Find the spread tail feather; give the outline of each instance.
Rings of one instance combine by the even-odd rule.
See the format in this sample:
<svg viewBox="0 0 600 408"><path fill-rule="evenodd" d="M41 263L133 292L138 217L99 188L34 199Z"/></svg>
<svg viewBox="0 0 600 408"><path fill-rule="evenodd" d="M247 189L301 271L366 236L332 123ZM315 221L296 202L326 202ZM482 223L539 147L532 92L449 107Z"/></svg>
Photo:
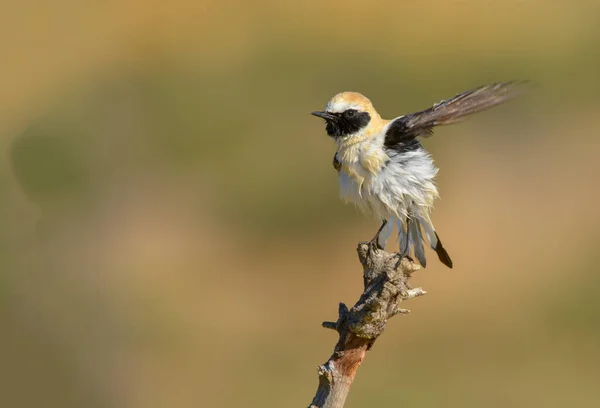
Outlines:
<svg viewBox="0 0 600 408"><path fill-rule="evenodd" d="M430 221L418 216L407 218L404 223L398 220L397 223L399 232L398 237L400 245L400 253L403 257L409 254L412 248L417 259L422 266L426 268L426 258L423 243L426 238L430 246L437 254L440 261L449 268L453 267L452 261L449 255L443 246L439 237Z"/></svg>
<svg viewBox="0 0 600 408"><path fill-rule="evenodd" d="M434 232L437 242L435 248L433 248L436 252L440 261L449 268L453 268L453 263L448 253L447 252L444 248L439 237L435 231Z"/></svg>
<svg viewBox="0 0 600 408"><path fill-rule="evenodd" d="M423 237L421 231L420 223L418 218L407 218L408 230L408 235L409 247L412 246L413 247L415 256L419 262L423 267L426 267L426 260L423 243Z"/></svg>
<svg viewBox="0 0 600 408"><path fill-rule="evenodd" d="M400 253L401 257L405 257L409 253L410 249L407 230L405 224L401 220L397 219L396 222L398 230L398 237Z"/></svg>

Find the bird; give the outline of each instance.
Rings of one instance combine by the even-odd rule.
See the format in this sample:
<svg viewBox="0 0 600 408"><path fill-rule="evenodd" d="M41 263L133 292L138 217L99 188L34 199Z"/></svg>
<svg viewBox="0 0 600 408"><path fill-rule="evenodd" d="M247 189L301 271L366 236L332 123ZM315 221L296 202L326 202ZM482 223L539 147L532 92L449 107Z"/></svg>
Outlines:
<svg viewBox="0 0 600 408"><path fill-rule="evenodd" d="M347 203L353 203L361 212L377 218L381 224L375 235L369 242L369 250L384 249L395 225L398 229L399 257L398 264L405 257L414 262L412 254L422 267L426 267L425 245L429 245L436 253L441 263L449 268L453 268L453 263L432 222L431 215L434 203L439 196L435 180L438 170L431 155L421 144L421 139L431 137L436 126L455 124L469 116L501 104L521 94L525 81L508 81L479 86L439 102L424 110L399 116L389 120L382 118L368 98L360 93L347 91L336 94L328 102L324 111L315 111L310 114L325 120L325 131L335 142L337 149L333 158L333 166L338 174L341 199Z"/></svg>

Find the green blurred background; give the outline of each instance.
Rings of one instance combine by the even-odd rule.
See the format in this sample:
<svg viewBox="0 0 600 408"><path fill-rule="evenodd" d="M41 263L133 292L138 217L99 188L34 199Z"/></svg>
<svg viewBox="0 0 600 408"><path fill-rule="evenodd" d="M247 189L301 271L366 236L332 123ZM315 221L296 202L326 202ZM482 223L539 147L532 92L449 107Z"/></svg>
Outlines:
<svg viewBox="0 0 600 408"><path fill-rule="evenodd" d="M24 0L0 5L0 142L5 153L0 160L0 405L4 407L296 407L309 405L317 385L316 367L327 359L337 338L319 324L335 318L338 302L355 303L363 283L355 252L356 242L370 238L378 225L339 200L336 175L330 163L335 148L319 120L309 115L340 90L354 90L368 95L385 118L425 108L432 103L478 85L501 80L529 79L538 84L533 94L455 126L438 129L436 137L424 141L441 169L438 180L442 197L432 217L456 265L451 271L435 260L413 280L429 294L407 304L413 313L392 320L360 369L346 407L600 407L600 274L598 270L600 145L598 140L600 97L600 3L590 0L421 1L303 1L122 1Z"/></svg>

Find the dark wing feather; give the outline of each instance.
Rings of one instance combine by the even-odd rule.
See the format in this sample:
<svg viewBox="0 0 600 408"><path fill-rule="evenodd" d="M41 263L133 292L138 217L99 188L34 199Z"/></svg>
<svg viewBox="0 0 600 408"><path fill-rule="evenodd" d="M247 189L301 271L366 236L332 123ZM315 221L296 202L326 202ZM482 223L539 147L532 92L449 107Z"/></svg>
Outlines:
<svg viewBox="0 0 600 408"><path fill-rule="evenodd" d="M433 127L440 125L447 125L459 122L465 117L488 109L501 104L523 93L523 87L524 81L510 81L512 82L497 83L483 86L458 94L452 98L439 102L429 109L399 117L389 125L386 135L385 145L390 148L409 147L411 141L417 137L430 137L433 133Z"/></svg>
<svg viewBox="0 0 600 408"><path fill-rule="evenodd" d="M335 170L339 173L340 170L342 166L342 163L338 160L337 155L337 153L335 153L333 159L333 166Z"/></svg>

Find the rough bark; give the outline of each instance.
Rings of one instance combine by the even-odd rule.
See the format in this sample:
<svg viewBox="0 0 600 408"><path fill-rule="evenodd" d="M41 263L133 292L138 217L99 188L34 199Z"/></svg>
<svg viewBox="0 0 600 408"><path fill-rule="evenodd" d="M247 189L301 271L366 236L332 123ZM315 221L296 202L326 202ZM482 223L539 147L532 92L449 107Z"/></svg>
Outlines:
<svg viewBox="0 0 600 408"><path fill-rule="evenodd" d="M339 408L343 407L356 373L367 352L384 330L388 319L397 314L406 314L410 311L399 306L404 301L427 293L420 288L412 288L409 283L410 275L420 267L406 258L399 262L397 255L376 249L370 250L368 243L359 243L357 250L359 259L363 267L364 283L364 291L357 303L349 310L345 304L340 303L337 322L324 322L323 327L335 330L339 333L339 339L329 360L318 368L319 382L316 394L309 408Z"/></svg>

